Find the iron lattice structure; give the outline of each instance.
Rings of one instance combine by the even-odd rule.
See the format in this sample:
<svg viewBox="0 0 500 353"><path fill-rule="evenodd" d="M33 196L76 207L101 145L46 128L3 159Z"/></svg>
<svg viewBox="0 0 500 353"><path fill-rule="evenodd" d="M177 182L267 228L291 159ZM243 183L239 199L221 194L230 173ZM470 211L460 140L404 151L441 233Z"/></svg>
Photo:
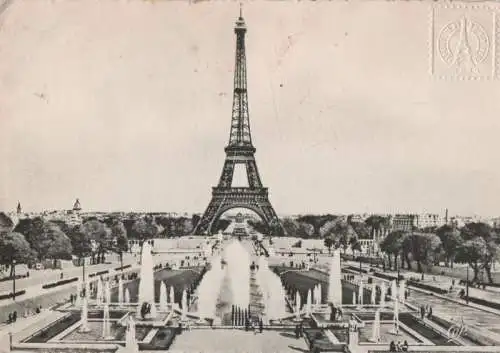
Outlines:
<svg viewBox="0 0 500 353"><path fill-rule="evenodd" d="M275 230L281 227L276 213L269 200L267 188L263 187L258 171L254 155L256 150L252 143L250 125L248 103L246 62L245 43L246 25L241 13L235 25L236 43L236 49L232 114L230 134L228 144L225 148L226 157L218 186L212 188L212 198L206 210L194 230L194 234L211 234L213 226L223 213L232 208L247 208L258 214L271 230ZM234 171L237 164L245 165L248 182L248 187L232 187Z"/></svg>

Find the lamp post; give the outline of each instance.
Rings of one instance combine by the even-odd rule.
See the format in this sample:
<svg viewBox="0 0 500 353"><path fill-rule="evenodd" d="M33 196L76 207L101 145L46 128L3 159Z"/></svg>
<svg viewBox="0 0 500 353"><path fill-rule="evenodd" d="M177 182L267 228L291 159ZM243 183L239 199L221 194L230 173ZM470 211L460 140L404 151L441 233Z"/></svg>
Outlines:
<svg viewBox="0 0 500 353"><path fill-rule="evenodd" d="M468 305L469 301L469 265L467 262L467 269L466 286L466 302Z"/></svg>
<svg viewBox="0 0 500 353"><path fill-rule="evenodd" d="M83 296L85 297L87 296L86 289L86 285L85 268L85 257L83 257L82 275L83 279ZM80 296L80 293L79 294Z"/></svg>
<svg viewBox="0 0 500 353"><path fill-rule="evenodd" d="M15 296L16 290L15 281L16 275L15 271L16 261L14 258L12 261L12 266L13 266L12 270L13 274L13 299L15 302Z"/></svg>
<svg viewBox="0 0 500 353"><path fill-rule="evenodd" d="M397 273L397 282L399 286L400 276L400 266L398 260L397 262L397 258L395 262L396 263Z"/></svg>

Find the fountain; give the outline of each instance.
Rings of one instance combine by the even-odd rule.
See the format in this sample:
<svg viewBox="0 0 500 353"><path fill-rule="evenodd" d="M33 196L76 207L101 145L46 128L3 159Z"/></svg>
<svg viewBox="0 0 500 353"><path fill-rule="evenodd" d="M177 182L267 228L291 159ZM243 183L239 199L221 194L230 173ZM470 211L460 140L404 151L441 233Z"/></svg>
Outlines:
<svg viewBox="0 0 500 353"><path fill-rule="evenodd" d="M137 344L136 336L135 323L131 315L129 318L127 325L127 328L125 340L125 346L127 353L138 353L139 351L138 342Z"/></svg>
<svg viewBox="0 0 500 353"><path fill-rule="evenodd" d="M377 309L375 313L375 317L373 322L372 331L372 337L368 340L375 343L381 342L380 341L380 309Z"/></svg>
<svg viewBox="0 0 500 353"><path fill-rule="evenodd" d="M187 305L188 307L187 298L187 293L185 288L182 293L181 302L181 311L182 309L181 316L181 321L186 321L187 319L187 312L188 310Z"/></svg>
<svg viewBox="0 0 500 353"><path fill-rule="evenodd" d="M374 281L372 282L371 295L371 303L372 305L376 305L376 285Z"/></svg>
<svg viewBox="0 0 500 353"><path fill-rule="evenodd" d="M311 290L309 289L307 293L306 311L307 316L311 316L312 312L312 305Z"/></svg>
<svg viewBox="0 0 500 353"><path fill-rule="evenodd" d="M123 281L121 277L120 276L118 283L118 302L121 306L122 305L124 301L123 294Z"/></svg>
<svg viewBox="0 0 500 353"><path fill-rule="evenodd" d="M82 286L82 282L80 281L77 282L76 291L76 295L75 306L80 306L81 304L81 298Z"/></svg>
<svg viewBox="0 0 500 353"><path fill-rule="evenodd" d="M174 287L172 286L170 287L169 296L171 308L172 311L174 306L175 300Z"/></svg>
<svg viewBox="0 0 500 353"><path fill-rule="evenodd" d="M111 293L110 284L110 280L108 280L105 282L104 289L104 299L107 304L110 304L111 302Z"/></svg>
<svg viewBox="0 0 500 353"><path fill-rule="evenodd" d="M105 340L111 340L115 338L111 335L111 327L109 309L109 303L105 301L103 311L103 325L102 338Z"/></svg>
<svg viewBox="0 0 500 353"><path fill-rule="evenodd" d="M151 245L146 241L143 245L141 257L140 279L139 286L138 297L137 316L141 318L141 308L144 302L150 305L150 312L149 314L151 318L156 318L156 309L154 297L154 280L153 263L153 259L151 251Z"/></svg>
<svg viewBox="0 0 500 353"><path fill-rule="evenodd" d="M96 294L96 305L99 306L102 304L103 296L103 283L101 278L100 277L97 279Z"/></svg>
<svg viewBox="0 0 500 353"><path fill-rule="evenodd" d="M399 300L394 300L394 306L393 325L394 325L392 330L389 332L395 335L399 335ZM396 293L393 294L395 294L394 298L397 298Z"/></svg>
<svg viewBox="0 0 500 353"><path fill-rule="evenodd" d="M397 300L397 285L396 280L393 280L391 283L391 299L393 300Z"/></svg>
<svg viewBox="0 0 500 353"><path fill-rule="evenodd" d="M208 318L214 318L215 314L217 301L224 276L224 272L221 267L221 256L214 256L211 261L211 268L205 274L198 288L198 299L197 306L199 319Z"/></svg>
<svg viewBox="0 0 500 353"><path fill-rule="evenodd" d="M256 280L261 292L264 301L266 318L272 320L281 319L287 315L286 309L285 292L282 285L280 277L270 270L268 264L267 260L264 256L260 256L258 262L259 269L256 274Z"/></svg>
<svg viewBox="0 0 500 353"><path fill-rule="evenodd" d="M124 302L127 304L131 303L130 302L130 294L128 286L127 288L125 288Z"/></svg>
<svg viewBox="0 0 500 353"><path fill-rule="evenodd" d="M382 282L381 285L381 290L380 303L380 307L384 307L385 305L386 292L387 292L386 286L385 282Z"/></svg>
<svg viewBox="0 0 500 353"><path fill-rule="evenodd" d="M295 311L296 321L300 321L300 315L301 303L301 299L299 291L296 291L295 306Z"/></svg>
<svg viewBox="0 0 500 353"><path fill-rule="evenodd" d="M79 328L79 332L83 333L88 332L90 332L90 329L88 325L88 305L87 298L86 296L82 298L81 320L81 324Z"/></svg>
<svg viewBox="0 0 500 353"><path fill-rule="evenodd" d="M167 291L166 287L165 282L162 281L160 285L160 289L159 306L159 310L163 312L166 311L167 299Z"/></svg>
<svg viewBox="0 0 500 353"><path fill-rule="evenodd" d="M404 305L405 303L405 299L406 285L405 280L401 280L400 283L399 298L402 304Z"/></svg>
<svg viewBox="0 0 500 353"><path fill-rule="evenodd" d="M363 305L364 293L364 286L363 279L364 278L360 277L358 289L358 301L359 305Z"/></svg>
<svg viewBox="0 0 500 353"><path fill-rule="evenodd" d="M227 263L227 269L231 287L231 291L233 295L232 300L232 304L240 308L244 309L248 308L250 301L250 261L249 254L239 241L233 240L225 249L224 257Z"/></svg>
<svg viewBox="0 0 500 353"><path fill-rule="evenodd" d="M340 251L336 250L332 259L330 267L329 279L328 298L328 302L338 305L342 303L342 293L341 276L340 255Z"/></svg>

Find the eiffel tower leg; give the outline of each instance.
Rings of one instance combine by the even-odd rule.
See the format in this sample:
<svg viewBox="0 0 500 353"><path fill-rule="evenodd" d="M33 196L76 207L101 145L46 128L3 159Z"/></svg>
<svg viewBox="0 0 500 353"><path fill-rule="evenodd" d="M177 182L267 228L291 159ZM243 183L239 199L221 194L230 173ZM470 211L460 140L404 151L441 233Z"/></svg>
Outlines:
<svg viewBox="0 0 500 353"><path fill-rule="evenodd" d="M193 234L207 234L210 230L213 221L214 221L218 211L223 203L223 200L217 197L213 196L206 210L196 226Z"/></svg>

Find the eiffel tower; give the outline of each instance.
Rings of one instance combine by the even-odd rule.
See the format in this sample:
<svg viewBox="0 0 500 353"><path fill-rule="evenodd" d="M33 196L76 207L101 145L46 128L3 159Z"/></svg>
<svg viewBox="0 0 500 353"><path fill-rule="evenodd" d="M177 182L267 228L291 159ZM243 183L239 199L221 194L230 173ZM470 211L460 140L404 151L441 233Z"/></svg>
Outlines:
<svg viewBox="0 0 500 353"><path fill-rule="evenodd" d="M233 208L247 208L258 214L267 225L272 232L276 231L281 228L278 218L268 198L268 189L263 186L258 171L254 155L256 150L252 143L249 118L247 87L246 56L245 51L245 35L247 30L240 6L240 15L235 25L236 43L236 54L234 80L232 117L229 142L225 149L226 157L218 186L212 188L212 198L206 210L194 230L194 234L212 234L212 227L224 212ZM237 164L245 165L248 182L248 187L232 187L234 169Z"/></svg>

